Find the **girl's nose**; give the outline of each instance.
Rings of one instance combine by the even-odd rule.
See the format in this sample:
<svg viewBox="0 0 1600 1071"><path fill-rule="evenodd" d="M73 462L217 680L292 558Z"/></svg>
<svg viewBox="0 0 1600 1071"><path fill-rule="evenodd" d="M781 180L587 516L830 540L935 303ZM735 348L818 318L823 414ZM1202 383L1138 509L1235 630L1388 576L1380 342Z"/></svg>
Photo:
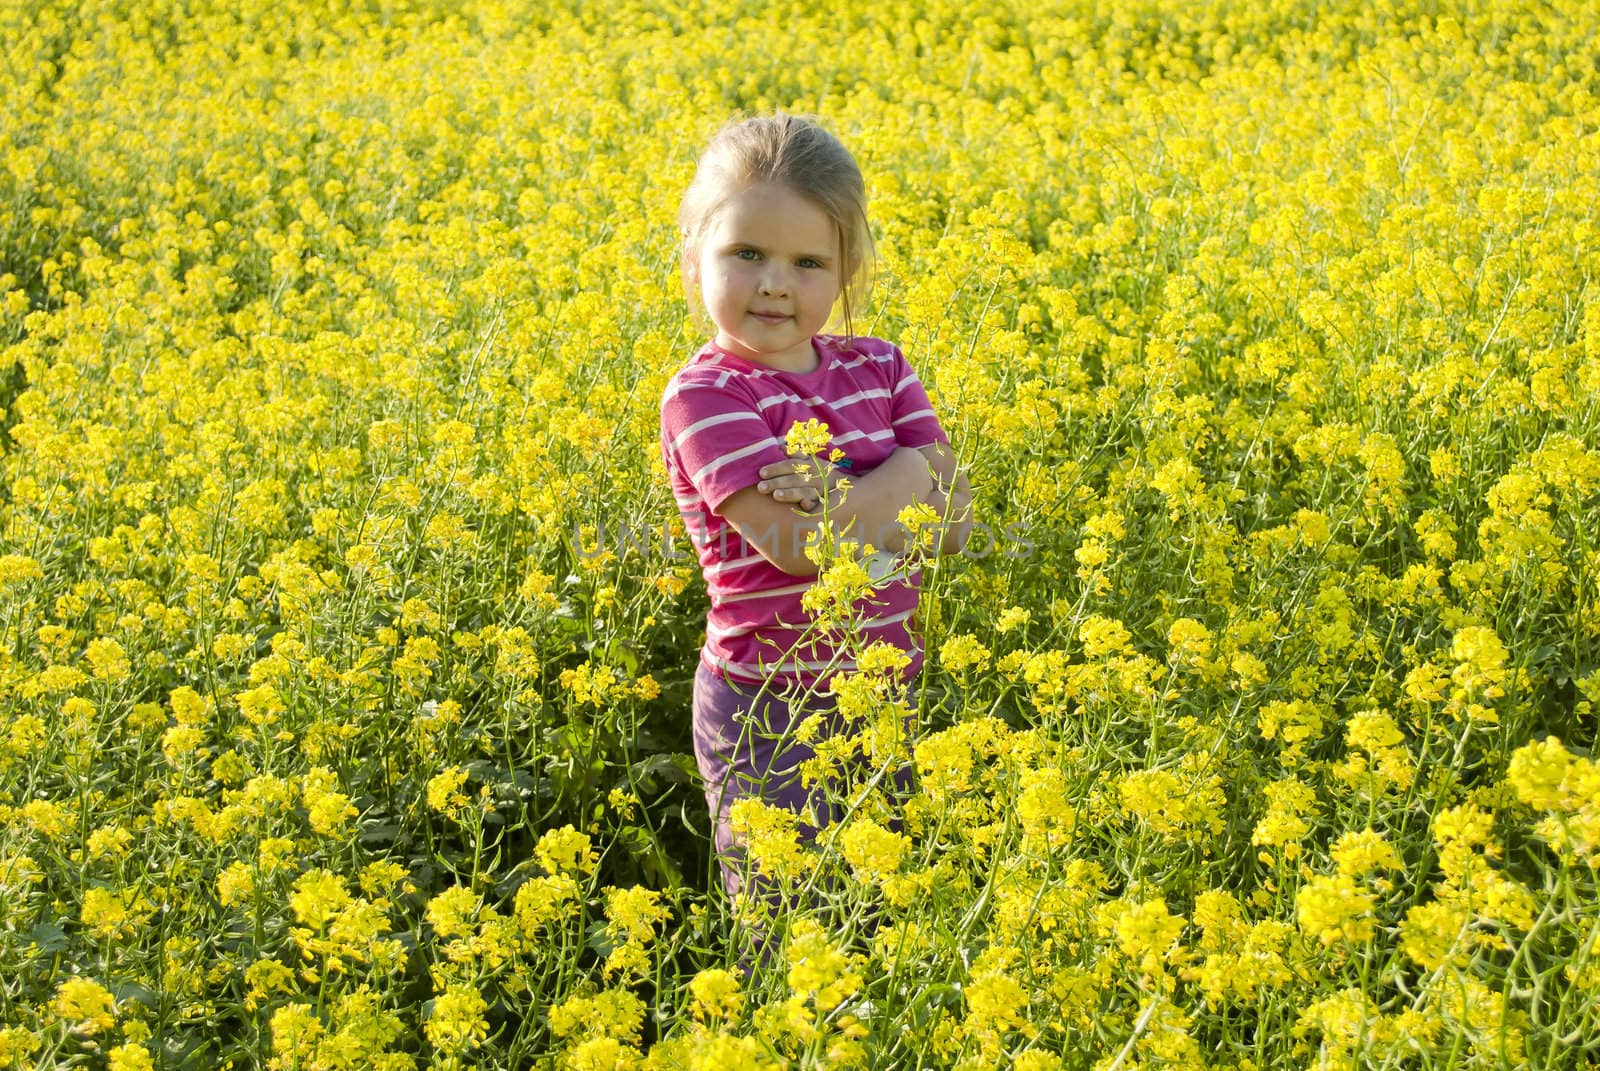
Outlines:
<svg viewBox="0 0 1600 1071"><path fill-rule="evenodd" d="M760 284L760 291L765 296L778 296L786 293L787 285L780 272L769 270L763 277Z"/></svg>

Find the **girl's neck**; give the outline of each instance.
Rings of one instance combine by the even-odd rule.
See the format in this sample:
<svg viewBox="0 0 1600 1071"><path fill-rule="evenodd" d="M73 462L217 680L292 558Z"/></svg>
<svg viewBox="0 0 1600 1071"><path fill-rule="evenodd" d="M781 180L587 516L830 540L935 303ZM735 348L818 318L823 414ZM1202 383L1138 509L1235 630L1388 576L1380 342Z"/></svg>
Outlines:
<svg viewBox="0 0 1600 1071"><path fill-rule="evenodd" d="M808 352L801 354L798 359L787 359L781 364L749 354L740 347L728 344L720 335L712 341L718 348L756 366L782 372L793 374L808 374L820 368L823 362L823 354L815 336L811 341Z"/></svg>

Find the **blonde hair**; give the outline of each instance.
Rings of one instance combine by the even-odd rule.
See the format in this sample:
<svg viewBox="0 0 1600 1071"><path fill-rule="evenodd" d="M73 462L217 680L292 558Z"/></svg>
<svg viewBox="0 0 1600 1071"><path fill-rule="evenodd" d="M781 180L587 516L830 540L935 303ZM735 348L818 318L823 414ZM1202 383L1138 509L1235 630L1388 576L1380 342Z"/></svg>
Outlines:
<svg viewBox="0 0 1600 1071"><path fill-rule="evenodd" d="M853 334L853 314L861 309L870 290L875 252L867 218L865 184L854 158L838 139L812 119L779 112L772 115L730 121L712 139L699 160L694 177L681 202L677 219L682 237L680 255L686 293L693 308L698 294L689 273L699 242L709 224L730 198L749 186L764 183L778 184L816 204L833 222L838 236L841 271L840 303L846 334Z"/></svg>

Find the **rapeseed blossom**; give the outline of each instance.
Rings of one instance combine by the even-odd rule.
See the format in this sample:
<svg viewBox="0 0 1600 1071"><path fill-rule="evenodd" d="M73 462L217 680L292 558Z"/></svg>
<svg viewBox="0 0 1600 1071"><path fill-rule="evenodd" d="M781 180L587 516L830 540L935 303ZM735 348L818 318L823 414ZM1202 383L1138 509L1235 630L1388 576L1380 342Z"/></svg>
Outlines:
<svg viewBox="0 0 1600 1071"><path fill-rule="evenodd" d="M698 1017L706 1019L723 1019L736 1017L745 1003L737 978L729 971L717 967L697 973L690 984L695 1003L695 1012Z"/></svg>
<svg viewBox="0 0 1600 1071"><path fill-rule="evenodd" d="M550 829L543 834L536 848L536 857L549 875L588 873L594 869L597 859L590 836L569 826L564 826L557 829Z"/></svg>
<svg viewBox="0 0 1600 1071"><path fill-rule="evenodd" d="M793 992L811 1002L820 1013L830 1012L859 988L862 979L855 970L850 956L833 944L814 922L800 921L791 935L784 952L788 964L787 983Z"/></svg>
<svg viewBox="0 0 1600 1071"><path fill-rule="evenodd" d="M831 439L831 433L827 424L813 418L803 422L796 421L788 431L786 437L786 448L790 455L817 455L828 449Z"/></svg>
<svg viewBox="0 0 1600 1071"><path fill-rule="evenodd" d="M475 988L464 983L450 983L434 1000L433 1009L426 1022L425 1033L429 1043L444 1053L460 1053L478 1047L487 1037L488 1025L484 1017L487 1005L482 996Z"/></svg>
<svg viewBox="0 0 1600 1071"><path fill-rule="evenodd" d="M51 1004L51 1010L64 1021L81 1032L91 1035L112 1029L114 1021L115 1002L111 994L97 982L89 978L73 977L61 983Z"/></svg>

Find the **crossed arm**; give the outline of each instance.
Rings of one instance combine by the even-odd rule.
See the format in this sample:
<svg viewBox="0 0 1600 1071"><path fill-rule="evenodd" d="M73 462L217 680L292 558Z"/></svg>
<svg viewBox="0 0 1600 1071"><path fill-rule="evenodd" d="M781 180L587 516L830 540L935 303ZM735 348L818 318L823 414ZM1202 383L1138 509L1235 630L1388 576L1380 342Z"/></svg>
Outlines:
<svg viewBox="0 0 1600 1071"><path fill-rule="evenodd" d="M937 443L919 448L899 447L883 465L860 477L849 477L848 490L838 486L842 472L826 462L811 458L796 458L764 466L760 481L731 495L720 510L746 541L781 570L795 576L815 576L817 568L804 553L808 534L821 526L824 497L827 501L826 515L836 531L877 548L897 552L905 548L906 529L897 520L900 511L915 502L926 503L943 521L937 552L944 555L960 551L972 529L971 489L953 451L947 444Z"/></svg>

